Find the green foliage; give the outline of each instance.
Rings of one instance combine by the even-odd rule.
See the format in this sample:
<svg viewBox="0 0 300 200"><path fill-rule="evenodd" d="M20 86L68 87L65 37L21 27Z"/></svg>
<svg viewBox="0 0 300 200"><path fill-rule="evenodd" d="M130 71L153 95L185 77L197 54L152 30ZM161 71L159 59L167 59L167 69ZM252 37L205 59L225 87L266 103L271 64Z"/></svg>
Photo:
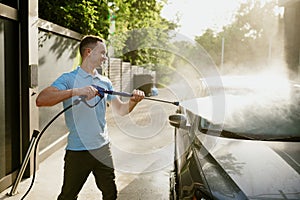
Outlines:
<svg viewBox="0 0 300 200"><path fill-rule="evenodd" d="M101 36L108 41L108 46L114 46L115 56L122 58L125 61L129 61L135 65L141 65L156 71L158 65L169 66L172 60L172 55L156 45L163 44L165 49L169 44L168 30L173 30L178 26L174 23L168 21L160 16L160 13L167 0L158 1L154 0L148 0L146 1L140 0L67 0L63 1L59 0L39 0L39 17L82 34L91 34ZM111 25L115 24L115 30L110 32ZM147 30L146 32L139 30Z"/></svg>
<svg viewBox="0 0 300 200"><path fill-rule="evenodd" d="M217 33L212 30L208 29L203 35L195 37L195 40L206 49L217 65L221 65L222 37L225 41L224 58L225 63L238 65L242 63L249 63L266 62L268 58L270 40L276 40L275 37L278 31L278 27L277 24L279 20L274 11L275 4L274 2L270 2L263 4L259 1L253 1L249 0L241 5L236 15L233 23L224 27L222 32Z"/></svg>
<svg viewBox="0 0 300 200"><path fill-rule="evenodd" d="M63 1L59 0L46 0L48 1L40 0L39 3L39 17L75 31L85 35L86 34L91 34L100 36L104 38L108 38L108 31L110 22L108 18L109 14L107 6L104 1L92 0L67 0Z"/></svg>
<svg viewBox="0 0 300 200"><path fill-rule="evenodd" d="M114 47L115 56L122 58L124 61L128 61L134 65L139 65L152 70L159 72L162 68L166 71L165 76L161 76L161 80L167 80L167 78L163 78L168 74L168 68L171 64L173 57L171 53L166 51L170 46L170 36L168 35L168 31L173 30L178 26L174 23L168 21L160 16L160 13L163 7L164 1L149 0L145 1L135 0L116 0L110 3L112 4L110 8L116 17L116 34L111 37L110 45Z"/></svg>
<svg viewBox="0 0 300 200"><path fill-rule="evenodd" d="M207 50L208 54L212 57L217 65L221 64L220 63L221 53L220 49L221 51L222 38L218 35L213 32L213 30L209 29L207 29L203 35L199 37L196 36L195 40L200 44L201 44L203 48Z"/></svg>

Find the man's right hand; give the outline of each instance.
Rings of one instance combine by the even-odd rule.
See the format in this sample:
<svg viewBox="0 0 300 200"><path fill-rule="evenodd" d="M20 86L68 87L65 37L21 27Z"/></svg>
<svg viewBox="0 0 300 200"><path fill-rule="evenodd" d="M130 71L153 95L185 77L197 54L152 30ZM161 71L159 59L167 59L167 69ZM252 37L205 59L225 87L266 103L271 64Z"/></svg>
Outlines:
<svg viewBox="0 0 300 200"><path fill-rule="evenodd" d="M85 86L87 87L78 88L74 88L73 91L73 96L86 96L86 100L89 100L93 98L98 94L98 90L92 86Z"/></svg>

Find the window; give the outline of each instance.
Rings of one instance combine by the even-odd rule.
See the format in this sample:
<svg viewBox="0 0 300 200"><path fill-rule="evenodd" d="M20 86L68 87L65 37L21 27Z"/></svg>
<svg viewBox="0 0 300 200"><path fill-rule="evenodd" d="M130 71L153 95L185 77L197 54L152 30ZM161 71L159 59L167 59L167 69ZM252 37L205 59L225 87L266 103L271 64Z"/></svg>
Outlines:
<svg viewBox="0 0 300 200"><path fill-rule="evenodd" d="M9 20L0 19L0 121L1 119L0 128L0 179L11 173L16 170L19 166L20 162L20 116L19 107L20 103L19 98L19 45L18 47L19 41L15 39L18 38L18 23L13 21Z"/></svg>

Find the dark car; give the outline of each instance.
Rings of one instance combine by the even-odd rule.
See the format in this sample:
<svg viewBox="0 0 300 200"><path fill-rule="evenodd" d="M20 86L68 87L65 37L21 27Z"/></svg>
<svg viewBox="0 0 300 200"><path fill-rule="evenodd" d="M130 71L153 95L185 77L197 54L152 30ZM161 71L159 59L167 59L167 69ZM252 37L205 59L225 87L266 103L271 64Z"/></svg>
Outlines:
<svg viewBox="0 0 300 200"><path fill-rule="evenodd" d="M219 107L214 105L211 96L206 96L181 103L180 107L176 114L169 116L169 123L175 127L175 153L174 170L171 174L170 183L170 199L218 199L222 200L231 199L300 199L300 107L299 84L290 84L288 90L282 92L277 88L273 91L264 90L258 94L248 89L246 93L240 91L235 88L231 88L224 93L225 108L218 118L213 116L218 114Z"/></svg>

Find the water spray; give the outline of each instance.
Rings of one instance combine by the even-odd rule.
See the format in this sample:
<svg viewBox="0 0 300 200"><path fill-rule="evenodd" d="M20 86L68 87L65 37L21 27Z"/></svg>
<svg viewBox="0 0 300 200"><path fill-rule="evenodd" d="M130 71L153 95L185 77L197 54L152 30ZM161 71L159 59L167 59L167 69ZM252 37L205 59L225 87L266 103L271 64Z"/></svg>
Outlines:
<svg viewBox="0 0 300 200"><path fill-rule="evenodd" d="M96 85L91 85L94 87L98 90L98 95L101 97L103 97L105 92L106 93L112 95L116 95L124 97L132 97L133 95L132 93L122 92L120 92L108 90L105 89ZM158 99L154 98L144 97L145 100L149 100L154 101L165 103L173 104L174 105L179 106L179 102L174 102Z"/></svg>
<svg viewBox="0 0 300 200"><path fill-rule="evenodd" d="M80 104L78 103L82 102L90 108L94 108L101 101L104 96L104 93L126 97L131 97L134 95L133 94L125 92L118 92L114 91L106 90L104 88L94 85L91 86L95 87L98 91L98 95L101 98L99 102L94 105L89 105L86 100L86 96L79 96L79 98L75 99L72 104L65 108L52 118L48 124L43 128L41 132L37 131L39 130L34 130L28 149L19 171L16 179L13 185L11 191L6 195L11 196L17 194L17 188L20 182L25 171L25 169L28 163L28 162L33 149L34 151L34 164L33 175L31 183L28 190L25 193L21 198L21 200L25 199L25 198L29 193L33 186L35 180L36 168L36 164L37 150L38 144L42 136L48 127L62 114L74 106ZM179 102L174 102L157 99L146 97L144 99L166 103L172 104L178 106L179 106Z"/></svg>

